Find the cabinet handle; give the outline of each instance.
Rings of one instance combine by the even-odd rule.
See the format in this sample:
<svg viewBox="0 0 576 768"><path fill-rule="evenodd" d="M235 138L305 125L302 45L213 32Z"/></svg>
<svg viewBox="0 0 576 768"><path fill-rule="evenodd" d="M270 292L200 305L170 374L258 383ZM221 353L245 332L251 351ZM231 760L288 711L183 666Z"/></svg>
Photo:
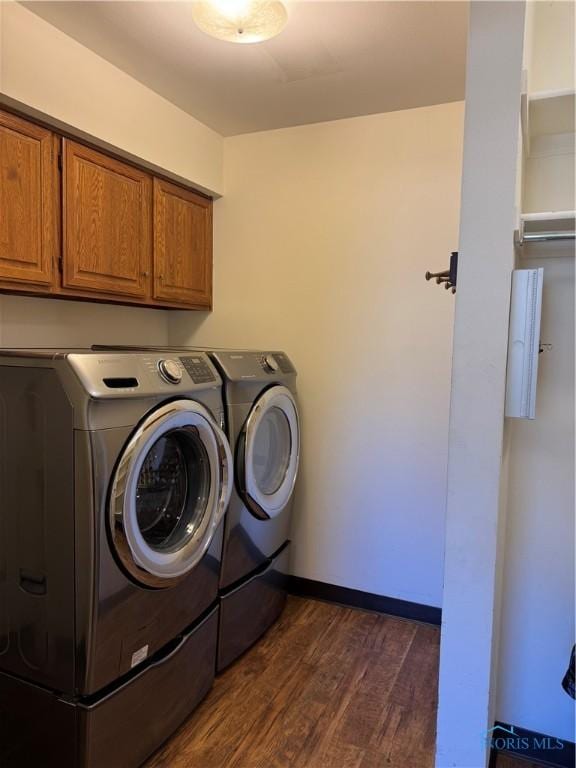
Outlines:
<svg viewBox="0 0 576 768"><path fill-rule="evenodd" d="M163 276L162 274L158 274L158 281L161 282L163 281Z"/></svg>
<svg viewBox="0 0 576 768"><path fill-rule="evenodd" d="M147 277L149 276L149 272L147 271L143 271L141 274L142 277Z"/></svg>

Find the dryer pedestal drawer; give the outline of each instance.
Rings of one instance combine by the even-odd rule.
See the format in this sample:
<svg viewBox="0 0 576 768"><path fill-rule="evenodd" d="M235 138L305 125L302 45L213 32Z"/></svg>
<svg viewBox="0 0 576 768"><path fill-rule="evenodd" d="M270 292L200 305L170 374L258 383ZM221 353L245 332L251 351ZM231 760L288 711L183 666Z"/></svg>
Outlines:
<svg viewBox="0 0 576 768"><path fill-rule="evenodd" d="M221 597L220 606L220 621L217 670L219 673L251 647L278 618L285 606L288 573L289 547L288 541L277 555L271 560L266 569L254 575Z"/></svg>
<svg viewBox="0 0 576 768"><path fill-rule="evenodd" d="M88 701L65 701L54 694L12 677L0 675L0 765L4 768L29 768L34 765L44 768L137 768L171 735L212 687L215 671L218 612L217 607L163 656L159 657L122 685Z"/></svg>

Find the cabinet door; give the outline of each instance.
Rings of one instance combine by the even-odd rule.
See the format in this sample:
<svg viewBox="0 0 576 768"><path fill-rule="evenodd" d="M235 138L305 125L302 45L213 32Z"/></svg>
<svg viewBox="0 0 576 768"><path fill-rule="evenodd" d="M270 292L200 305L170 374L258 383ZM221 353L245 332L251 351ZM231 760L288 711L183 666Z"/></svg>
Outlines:
<svg viewBox="0 0 576 768"><path fill-rule="evenodd" d="M144 172L84 146L64 140L64 254L63 285L67 287L118 295L145 297L148 293L151 258L151 178Z"/></svg>
<svg viewBox="0 0 576 768"><path fill-rule="evenodd" d="M154 299L191 305L210 307L212 296L212 201L185 189L158 179L154 180Z"/></svg>
<svg viewBox="0 0 576 768"><path fill-rule="evenodd" d="M56 136L47 130L4 112L0 112L0 280L21 283L32 283L45 286L51 284L55 265L59 254L58 213L59 206L57 140Z"/></svg>

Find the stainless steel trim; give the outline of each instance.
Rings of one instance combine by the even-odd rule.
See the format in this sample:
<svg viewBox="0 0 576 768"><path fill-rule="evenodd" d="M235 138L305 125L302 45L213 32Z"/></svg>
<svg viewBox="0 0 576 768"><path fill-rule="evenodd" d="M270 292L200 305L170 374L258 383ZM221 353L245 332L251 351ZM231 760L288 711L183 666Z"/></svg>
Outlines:
<svg viewBox="0 0 576 768"><path fill-rule="evenodd" d="M109 505L109 525L114 548L124 567L135 580L148 586L162 588L173 586L182 580L204 556L226 509L230 497L232 482L230 469L232 461L232 456L226 437L205 407L193 400L177 400L164 405L150 413L133 434L122 455L112 482ZM142 536L137 523L135 510L136 486L141 467L151 445L169 430L195 428L208 454L211 475L209 496L201 523L183 547L173 552L159 553L147 545Z"/></svg>
<svg viewBox="0 0 576 768"><path fill-rule="evenodd" d="M521 244L528 242L536 242L574 240L576 237L576 231L538 231L540 232L523 233L520 240Z"/></svg>
<svg viewBox="0 0 576 768"><path fill-rule="evenodd" d="M263 393L256 402L247 419L244 431L244 440L243 465L241 469L243 476L243 487L247 502L257 515L266 518L272 518L278 515L287 504L293 492L297 476L300 456L300 427L297 403L291 391L286 387L279 385L274 385ZM272 407L277 407L283 412L289 423L293 448L284 480L275 493L268 495L261 492L254 479L252 469L252 452L255 434L264 416Z"/></svg>
<svg viewBox="0 0 576 768"><path fill-rule="evenodd" d="M217 438L219 450L220 482L220 492L216 514L216 526L220 523L226 512L231 496L233 488L233 458L228 439L223 430L214 421L213 426Z"/></svg>
<svg viewBox="0 0 576 768"><path fill-rule="evenodd" d="M182 365L177 361L169 358L159 360L157 364L158 371L163 380L171 384L179 384L182 379Z"/></svg>

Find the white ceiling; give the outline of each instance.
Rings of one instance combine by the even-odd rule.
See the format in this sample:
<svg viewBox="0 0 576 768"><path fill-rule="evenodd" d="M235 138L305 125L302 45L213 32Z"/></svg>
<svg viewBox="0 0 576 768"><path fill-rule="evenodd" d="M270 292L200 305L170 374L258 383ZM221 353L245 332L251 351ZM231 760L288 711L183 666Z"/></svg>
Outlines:
<svg viewBox="0 0 576 768"><path fill-rule="evenodd" d="M255 45L241 45L214 40L197 29L192 21L189 2L154 1L143 2L66 0L62 2L43 1L22 3L28 8L224 136L454 101L464 98L465 63L468 3L432 0L427 2L393 1L290 2L288 27L275 39Z"/></svg>

